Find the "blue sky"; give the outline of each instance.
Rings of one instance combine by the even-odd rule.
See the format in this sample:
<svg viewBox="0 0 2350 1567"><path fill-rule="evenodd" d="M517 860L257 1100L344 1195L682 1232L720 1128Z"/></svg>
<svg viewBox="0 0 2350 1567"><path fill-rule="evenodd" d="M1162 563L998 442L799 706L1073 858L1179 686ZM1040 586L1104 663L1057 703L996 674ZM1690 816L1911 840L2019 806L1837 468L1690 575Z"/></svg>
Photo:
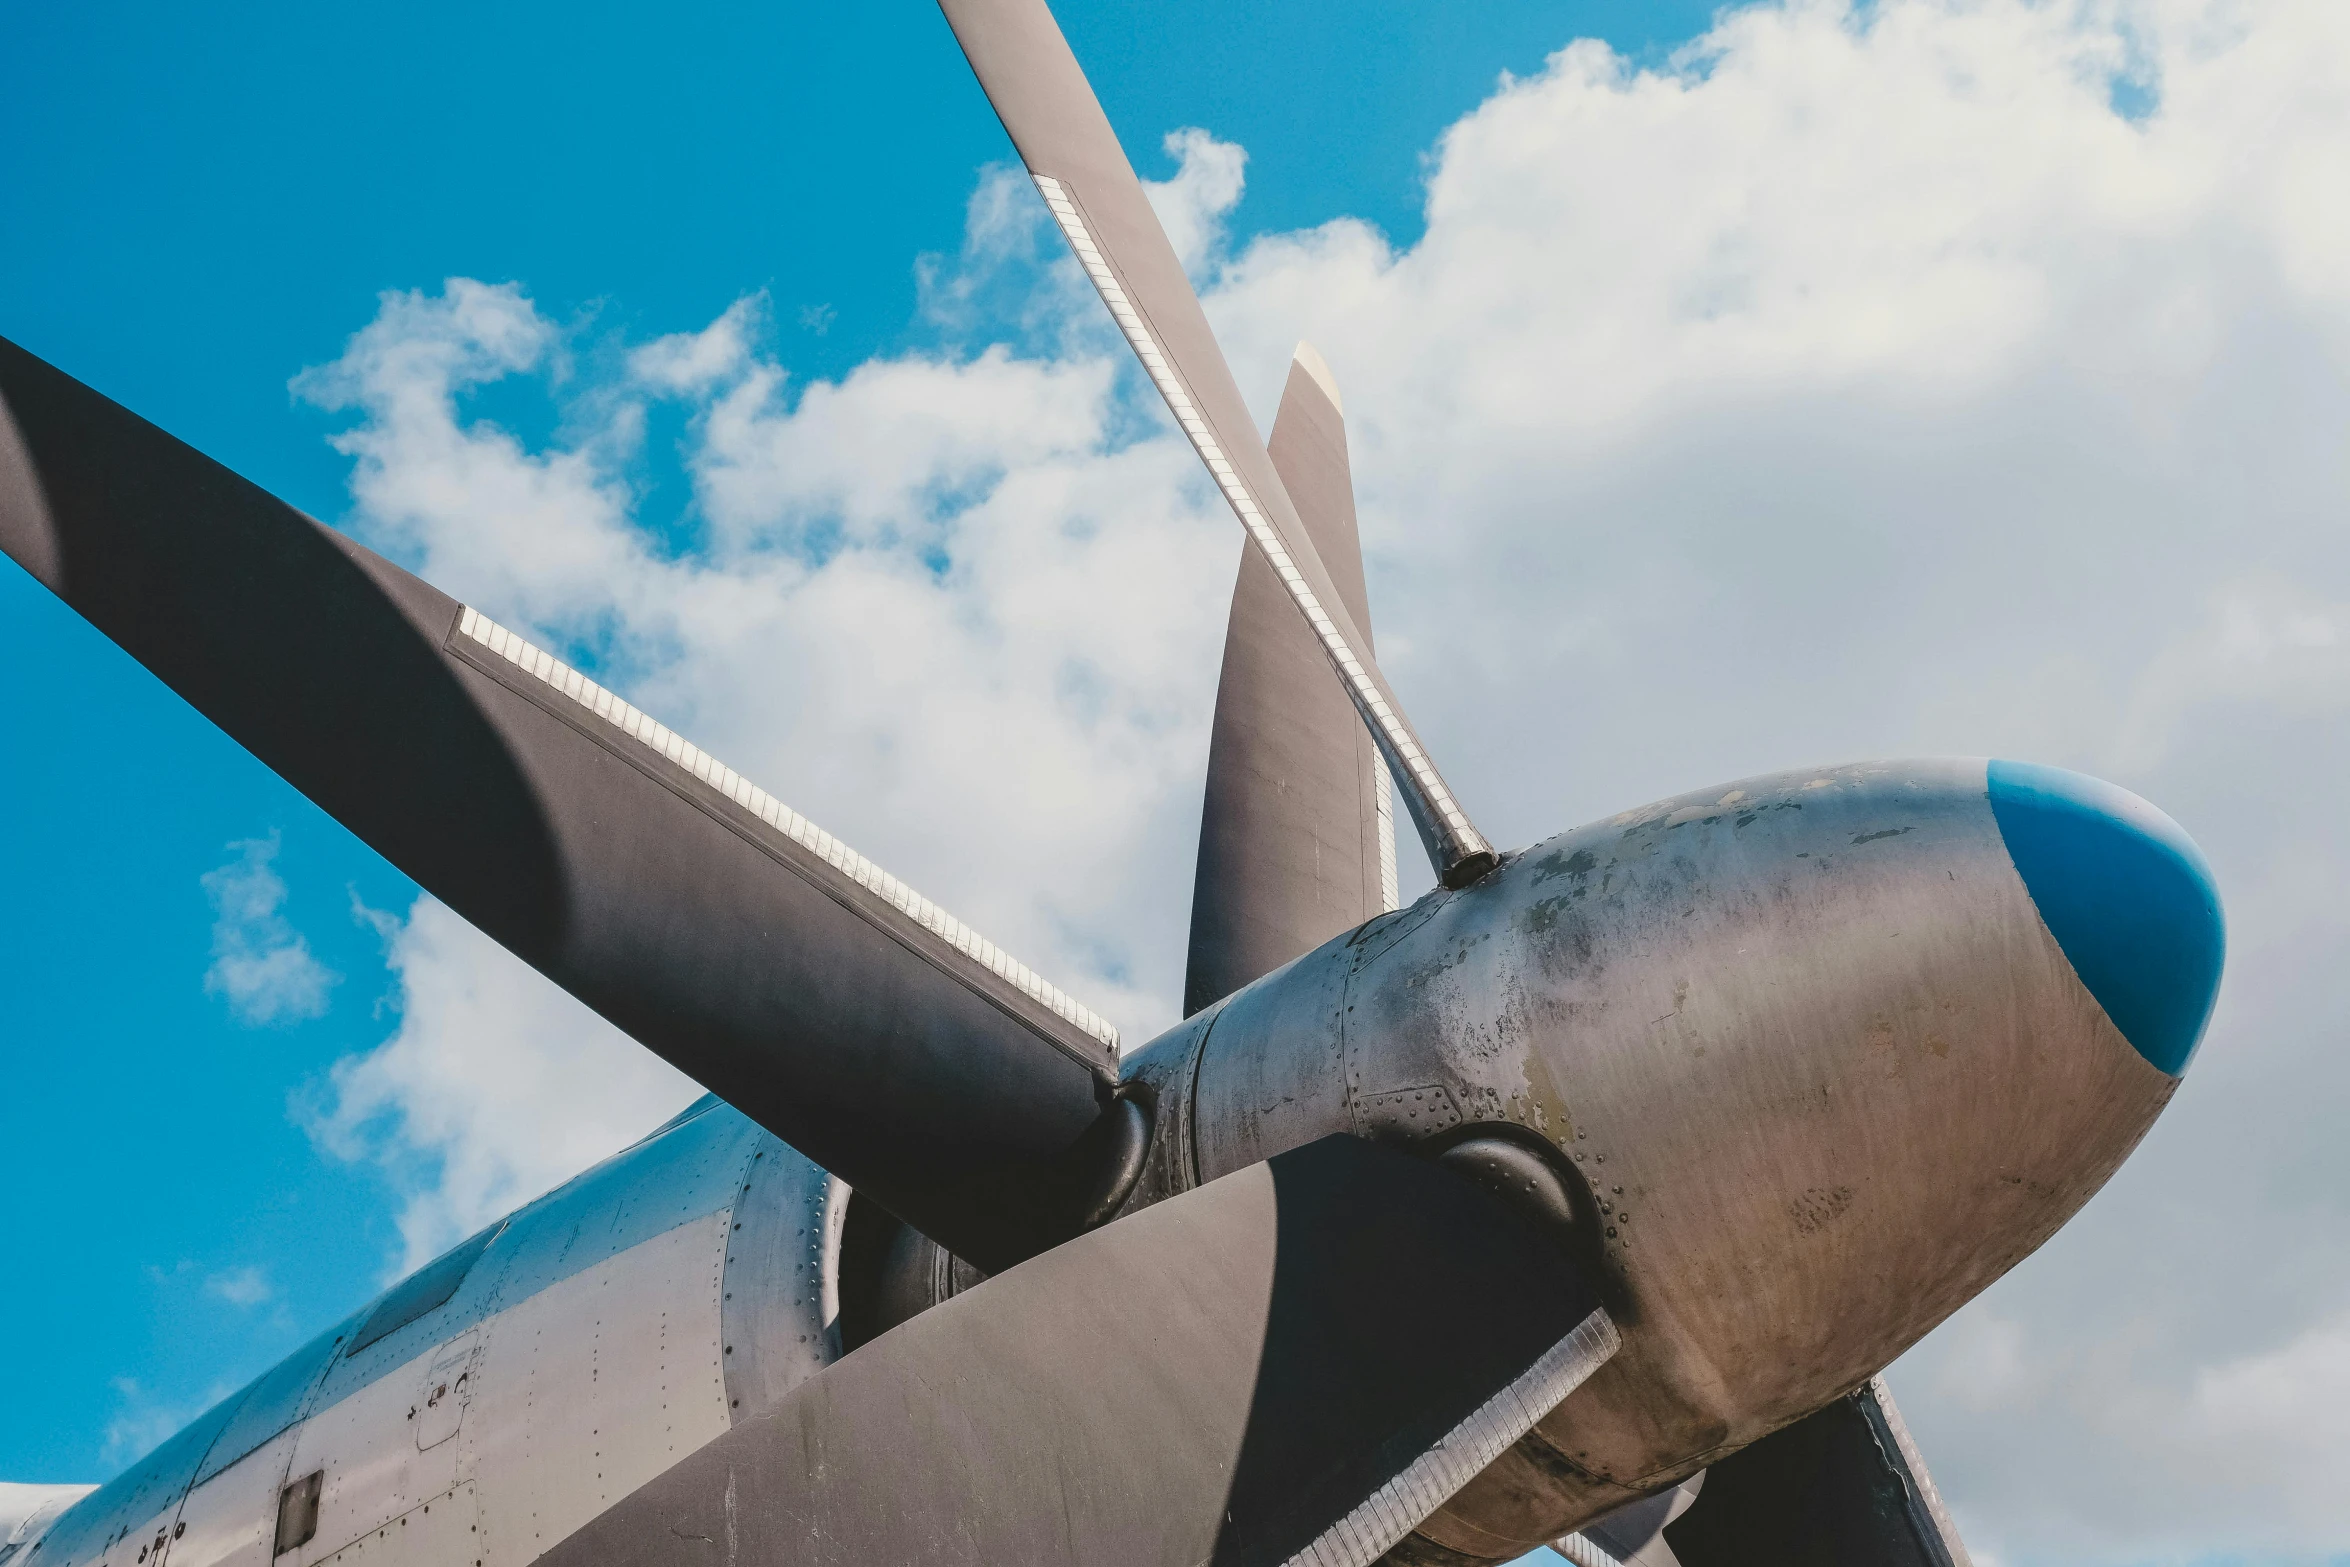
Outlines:
<svg viewBox="0 0 2350 1567"><path fill-rule="evenodd" d="M387 289L433 288L449 275L522 282L548 313L644 335L700 327L742 294L768 290L791 368L824 377L918 340L915 258L957 249L977 170L1008 150L936 11L912 0L883 6L550 7L256 5L219 11L120 3L38 8L14 18L0 68L0 330L320 517L343 515L350 462L327 445L330 418L288 395L289 378L336 355ZM33 1288L4 1292L0 1342L21 1346L0 1438L0 1478L28 1481L102 1479L189 1412L368 1294L399 1253L393 1194L378 1170L322 1154L295 1109L334 1061L383 1039L394 989L377 935L350 908L404 909L414 888L11 569L0 570L0 665L20 750L0 781L5 847L9 1158L0 1225ZM1703 7L1614 4L1315 5L1064 5L1064 22L1147 174L1166 172L1158 135L1196 121L1249 146L1257 162L1245 223L1291 229L1352 212L1407 240L1418 231L1423 152L1507 70L1530 71L1569 37L1595 32L1637 51L1663 48L1702 28ZM205 987L215 913L199 878L232 859L229 844L275 833L288 917L338 983L325 1016L250 1027ZM526 426L546 411L520 399L497 412Z"/></svg>
<svg viewBox="0 0 2350 1567"><path fill-rule="evenodd" d="M2350 1434L2350 1161L2338 1135L2350 835L2318 781L2350 768L2350 224L2341 219L2350 28L2336 0L1891 0L1730 10L1696 59L1669 64L1712 8L1675 4L1117 6L1065 0L1062 19L1145 178L1161 181L1245 388L1267 396L1297 335L1313 336L1346 387L1383 663L1480 823L1509 843L1721 778L1871 754L2019 755L2100 772L2164 805L2212 854L2231 913L2231 971L2209 1045L2147 1146L2061 1236L1894 1367L1894 1389L1984 1562L2329 1561L2350 1546L2337 1475ZM213 455L578 659L1145 1037L1172 1016L1221 604L1236 546L1020 201L990 205L1008 147L933 9L569 8L48 6L13 22L0 88L0 330ZM28 582L0 565L0 678L10 704L0 968L13 1001L0 1040L12 1362L0 1481L98 1480L481 1212L561 1177L686 1090L513 969ZM1161 137L1205 129L1180 164Z"/></svg>

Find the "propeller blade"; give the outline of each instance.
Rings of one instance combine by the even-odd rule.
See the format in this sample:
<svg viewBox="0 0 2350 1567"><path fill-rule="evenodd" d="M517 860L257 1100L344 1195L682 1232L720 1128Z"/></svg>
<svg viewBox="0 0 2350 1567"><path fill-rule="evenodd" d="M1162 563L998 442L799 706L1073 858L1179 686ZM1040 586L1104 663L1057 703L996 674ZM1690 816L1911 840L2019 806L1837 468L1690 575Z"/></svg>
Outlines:
<svg viewBox="0 0 2350 1567"><path fill-rule="evenodd" d="M1186 979L1187 1016L1396 904L1393 831L1385 766L1356 712L1332 683L1321 649L1260 551L1242 553L1230 614L1209 755ZM1270 457L1367 645L1370 628L1341 404L1326 365L1309 345L1298 345L1269 444Z"/></svg>
<svg viewBox="0 0 2350 1567"><path fill-rule="evenodd" d="M1663 1532L1682 1567L1971 1567L1971 1559L1952 1524L1881 1376L1847 1396L1711 1466L1695 1503Z"/></svg>
<svg viewBox="0 0 2350 1567"><path fill-rule="evenodd" d="M1397 778L1440 879L1448 886L1467 886L1497 863L1497 856L1461 808L1417 738L1276 471L1183 269L1095 96L1043 0L939 0L960 45L1070 245L1160 394L1314 634Z"/></svg>
<svg viewBox="0 0 2350 1567"><path fill-rule="evenodd" d="M600 687L429 585L334 533L12 344L0 339L0 548L248 750L468 920L771 1131L963 1255L994 1269L1009 1265L1106 1216L1142 1153L1142 1110L1115 1098L1115 1030L884 872Z"/></svg>
<svg viewBox="0 0 2350 1567"><path fill-rule="evenodd" d="M1591 1373L1617 1346L1616 1330L1556 1243L1480 1188L1428 1160L1336 1135L1132 1214L948 1300L856 1351L620 1502L546 1555L546 1567L622 1567L745 1560L775 1563L1288 1563L1366 1567Z"/></svg>

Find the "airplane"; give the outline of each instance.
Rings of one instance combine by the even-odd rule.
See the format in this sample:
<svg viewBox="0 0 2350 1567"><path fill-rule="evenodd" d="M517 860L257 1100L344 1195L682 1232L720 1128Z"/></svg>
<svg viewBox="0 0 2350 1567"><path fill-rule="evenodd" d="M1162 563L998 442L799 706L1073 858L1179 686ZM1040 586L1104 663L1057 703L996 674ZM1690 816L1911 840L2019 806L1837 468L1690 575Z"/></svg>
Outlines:
<svg viewBox="0 0 2350 1567"><path fill-rule="evenodd" d="M2173 821L2115 786L2028 762L1947 758L1829 766L1711 786L1498 852L1445 783L1375 661L1336 378L1302 345L1261 439L1178 260L1044 0L941 0L941 8L1077 261L1249 537L1232 605L1210 748L1182 1022L1130 1052L1107 1022L929 900L557 656L291 508L12 344L0 343L0 550L418 884L711 1091L666 1126L399 1281L101 1487L0 1489L0 1567L771 1562L1491 1564L1549 1545L1577 1564L1961 1563L1968 1557L1878 1373L2057 1231L2131 1152L2176 1090L2207 1024L2224 960L2224 921L2208 864ZM1438 886L1398 907L1391 789L1428 852Z"/></svg>

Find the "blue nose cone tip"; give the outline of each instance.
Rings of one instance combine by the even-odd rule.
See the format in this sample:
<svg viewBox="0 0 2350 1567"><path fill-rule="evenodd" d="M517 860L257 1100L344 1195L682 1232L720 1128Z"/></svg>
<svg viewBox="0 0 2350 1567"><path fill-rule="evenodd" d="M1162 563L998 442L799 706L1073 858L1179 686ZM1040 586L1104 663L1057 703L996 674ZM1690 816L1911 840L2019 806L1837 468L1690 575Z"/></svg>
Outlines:
<svg viewBox="0 0 2350 1567"><path fill-rule="evenodd" d="M2183 1073L2201 1038L2215 1002L2224 956L2224 922L2216 888L2202 852L2176 823L2142 799L2116 786L2063 769L1996 759L1988 764L1988 799L2009 854L2043 920L2083 983L2127 1041L2154 1066L2175 1077Z"/></svg>

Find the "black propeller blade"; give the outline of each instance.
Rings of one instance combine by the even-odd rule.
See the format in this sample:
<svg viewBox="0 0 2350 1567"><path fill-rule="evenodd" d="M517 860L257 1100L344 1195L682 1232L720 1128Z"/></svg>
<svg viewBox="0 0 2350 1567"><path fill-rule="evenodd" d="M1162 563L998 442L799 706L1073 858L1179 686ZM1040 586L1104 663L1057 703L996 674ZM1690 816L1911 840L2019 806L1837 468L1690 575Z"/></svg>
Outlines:
<svg viewBox="0 0 2350 1567"><path fill-rule="evenodd" d="M1232 602L1210 747L1183 1005L1188 1016L1391 906L1394 873L1385 766L1357 714L1335 681L1320 647L1260 551L1244 548ZM1369 639L1370 625L1342 410L1320 356L1301 343L1290 371L1269 444L1271 458L1356 624Z"/></svg>
<svg viewBox="0 0 2350 1567"><path fill-rule="evenodd" d="M1339 1135L1290 1152L1124 1218L958 1295L858 1350L616 1505L542 1558L549 1567L630 1567L693 1563L1281 1564L1366 1567L1614 1352L1616 1331L1558 1247L1493 1196L1437 1164Z"/></svg>
<svg viewBox="0 0 2350 1567"><path fill-rule="evenodd" d="M1950 1521L1880 1377L1845 1397L1711 1466L1693 1505L1662 1532L1682 1567L1970 1567L1971 1559Z"/></svg>
<svg viewBox="0 0 2350 1567"><path fill-rule="evenodd" d="M402 570L337 535L12 344L0 340L0 547L246 748L463 916L645 1044L801 1150L983 1267L1005 1268L1106 1215L1141 1156L1142 1111L1114 1098L1115 1032L951 918L644 715Z"/></svg>
<svg viewBox="0 0 2350 1567"><path fill-rule="evenodd" d="M1127 340L1254 543L1264 553L1391 766L1441 880L1454 887L1472 883L1498 862L1419 742L1276 471L1182 267L1095 96L1043 0L939 0L974 71L1059 225Z"/></svg>

